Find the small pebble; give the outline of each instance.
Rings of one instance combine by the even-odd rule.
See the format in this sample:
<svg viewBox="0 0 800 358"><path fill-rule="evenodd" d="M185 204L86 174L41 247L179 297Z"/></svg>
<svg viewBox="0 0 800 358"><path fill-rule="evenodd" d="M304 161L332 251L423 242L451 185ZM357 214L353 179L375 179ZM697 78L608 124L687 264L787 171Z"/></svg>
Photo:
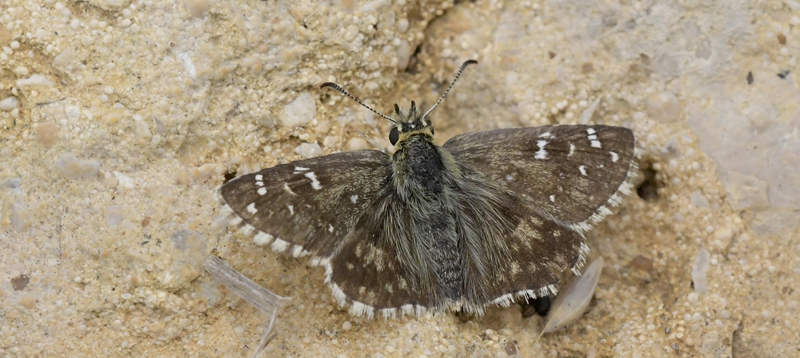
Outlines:
<svg viewBox="0 0 800 358"><path fill-rule="evenodd" d="M37 134L39 138L40 142L41 142L46 146L52 145L56 138L59 128L55 123L45 123L37 126Z"/></svg>
<svg viewBox="0 0 800 358"><path fill-rule="evenodd" d="M708 208L710 205L708 200L701 192L697 191L693 191L690 195L690 199L691 199L693 205L698 208Z"/></svg>
<svg viewBox="0 0 800 358"><path fill-rule="evenodd" d="M113 172L113 173L117 180L118 186L124 189L134 189L135 187L135 183L134 179L126 175L116 171Z"/></svg>
<svg viewBox="0 0 800 358"><path fill-rule="evenodd" d="M507 356L515 356L519 353L518 352L516 345L513 343L510 342L505 345L504 349Z"/></svg>
<svg viewBox="0 0 800 358"><path fill-rule="evenodd" d="M638 255L632 259L630 263L631 266L640 270L647 271L651 270L653 266L653 262L652 259L650 259L642 255Z"/></svg>
<svg viewBox="0 0 800 358"><path fill-rule="evenodd" d="M317 110L314 97L309 92L304 92L291 102L285 106L281 120L282 125L289 128L295 128L306 124L315 118Z"/></svg>
<svg viewBox="0 0 800 358"><path fill-rule="evenodd" d="M118 205L105 206L105 210L104 217L107 225L112 227L118 225L123 219L123 208Z"/></svg>
<svg viewBox="0 0 800 358"><path fill-rule="evenodd" d="M342 325L342 329L346 331L350 331L352 328L352 323L349 321L345 321Z"/></svg>
<svg viewBox="0 0 800 358"><path fill-rule="evenodd" d="M14 290L16 291L20 291L25 289L29 283L30 281L30 277L24 274L21 274L11 279L11 283Z"/></svg>
<svg viewBox="0 0 800 358"><path fill-rule="evenodd" d="M54 58L54 64L57 66L64 66L68 65L74 60L75 54L74 50L73 50L69 48L62 52Z"/></svg>
<svg viewBox="0 0 800 358"><path fill-rule="evenodd" d="M17 80L16 86L23 89L34 87L39 87L52 86L53 82L48 79L44 76L40 74L35 74L28 78Z"/></svg>
<svg viewBox="0 0 800 358"><path fill-rule="evenodd" d="M347 144L348 150L352 151L359 150L368 149L368 144L366 140L360 137L355 137L348 140Z"/></svg>
<svg viewBox="0 0 800 358"><path fill-rule="evenodd" d="M19 101L16 97L12 96L4 99L0 101L0 111L4 111L6 112L10 111L14 109L18 106L19 102Z"/></svg>
<svg viewBox="0 0 800 358"><path fill-rule="evenodd" d="M28 219L28 215L25 208L24 204L17 202L11 203L11 211L8 217L9 222L14 229L18 232L21 232L27 229L29 226L30 221Z"/></svg>
<svg viewBox="0 0 800 358"><path fill-rule="evenodd" d="M397 28L400 33L404 33L408 30L409 26L409 21L406 19L399 19L397 23Z"/></svg>
<svg viewBox="0 0 800 358"><path fill-rule="evenodd" d="M66 178L71 179L86 179L97 176L101 163L95 160L88 160L78 159L73 153L64 153L57 161L55 165L56 171Z"/></svg>
<svg viewBox="0 0 800 358"><path fill-rule="evenodd" d="M701 248L697 255L692 267L691 272L691 276L694 286L695 291L699 293L704 293L708 288L708 282L707 278L706 273L710 266L709 262L710 260L710 256L708 252L705 248Z"/></svg>
<svg viewBox="0 0 800 358"><path fill-rule="evenodd" d="M295 152L304 158L309 158L321 155L322 153L321 147L316 143L303 143L297 147L296 146Z"/></svg>
<svg viewBox="0 0 800 358"><path fill-rule="evenodd" d="M694 292L688 294L687 298L690 303L694 303L698 301L699 297L698 293Z"/></svg>
<svg viewBox="0 0 800 358"><path fill-rule="evenodd" d="M185 3L186 8L190 11L193 16L197 17L201 17L207 12L208 12L211 6L211 1L207 0L186 0Z"/></svg>
<svg viewBox="0 0 800 358"><path fill-rule="evenodd" d="M662 122L673 122L680 117L682 109L681 105L677 97L674 93L668 91L650 95L647 100L647 106L646 110L649 117Z"/></svg>
<svg viewBox="0 0 800 358"><path fill-rule="evenodd" d="M17 66L19 67L15 67L14 70L13 70L16 75L20 77L27 76L29 73L29 71L27 67L23 66Z"/></svg>
<svg viewBox="0 0 800 358"><path fill-rule="evenodd" d="M698 313L694 313L692 317L692 321L696 322L700 322L702 320L702 316Z"/></svg>

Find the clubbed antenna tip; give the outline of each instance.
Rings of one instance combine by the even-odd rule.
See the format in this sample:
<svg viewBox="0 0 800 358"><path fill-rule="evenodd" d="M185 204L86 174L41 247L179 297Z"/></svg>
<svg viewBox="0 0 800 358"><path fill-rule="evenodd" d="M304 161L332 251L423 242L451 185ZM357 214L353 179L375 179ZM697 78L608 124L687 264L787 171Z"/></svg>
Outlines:
<svg viewBox="0 0 800 358"><path fill-rule="evenodd" d="M464 62L461 66L455 77L443 95L439 99L421 118L426 118L443 100L452 88L460 76L467 66L479 63L475 60L471 59Z"/></svg>

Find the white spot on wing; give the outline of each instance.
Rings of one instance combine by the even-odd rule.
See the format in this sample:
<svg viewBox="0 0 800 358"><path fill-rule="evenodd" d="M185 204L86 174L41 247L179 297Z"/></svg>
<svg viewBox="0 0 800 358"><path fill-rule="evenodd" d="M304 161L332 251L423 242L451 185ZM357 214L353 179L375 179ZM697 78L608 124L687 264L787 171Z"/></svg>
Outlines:
<svg viewBox="0 0 800 358"><path fill-rule="evenodd" d="M351 202L354 204L356 204L358 199L358 195L352 195L350 198Z"/></svg>
<svg viewBox="0 0 800 358"><path fill-rule="evenodd" d="M266 194L267 190L266 188L262 187L257 190L257 193L262 196Z"/></svg>
<svg viewBox="0 0 800 358"><path fill-rule="evenodd" d="M290 212L290 214L294 214L294 210L293 205L288 205L288 208Z"/></svg>
<svg viewBox="0 0 800 358"><path fill-rule="evenodd" d="M256 176L255 174L255 179L258 181L262 181L263 179L263 175L259 174L257 174Z"/></svg>
<svg viewBox="0 0 800 358"><path fill-rule="evenodd" d="M268 244L273 238L273 236L259 231L255 236L254 239L254 243L259 246Z"/></svg>
<svg viewBox="0 0 800 358"><path fill-rule="evenodd" d="M265 184L261 181L256 181L256 186L261 187L265 186L263 185Z"/></svg>
<svg viewBox="0 0 800 358"><path fill-rule="evenodd" d="M298 195L292 191L288 184L289 183L284 183L284 190L290 194L293 195Z"/></svg>
<svg viewBox="0 0 800 358"><path fill-rule="evenodd" d="M298 245L294 245L292 249L292 256L295 258L297 258L301 256L303 252L303 248L302 247Z"/></svg>
<svg viewBox="0 0 800 358"><path fill-rule="evenodd" d="M314 266L324 266L329 265L329 258L315 257L313 257L310 261L311 265Z"/></svg>
<svg viewBox="0 0 800 358"><path fill-rule="evenodd" d="M619 158L618 154L615 152L611 151L610 154L611 154L612 162L617 162Z"/></svg>
<svg viewBox="0 0 800 358"><path fill-rule="evenodd" d="M245 223L239 230L243 235L247 236L252 235L252 234L255 230L255 229L252 225L246 224Z"/></svg>
<svg viewBox="0 0 800 358"><path fill-rule="evenodd" d="M580 167L579 165L579 169L581 173L583 176L587 176L587 172L586 171L585 166L581 165Z"/></svg>
<svg viewBox="0 0 800 358"><path fill-rule="evenodd" d="M538 137L542 138L546 138L551 137L551 133L549 131L544 133L543 133Z"/></svg>
<svg viewBox="0 0 800 358"><path fill-rule="evenodd" d="M334 232L334 228L330 223L329 226L328 230L331 234L332 233Z"/></svg>
<svg viewBox="0 0 800 358"><path fill-rule="evenodd" d="M340 306L344 306L346 302L346 296L338 286L334 283L335 284L331 284L331 289L335 298Z"/></svg>
<svg viewBox="0 0 800 358"><path fill-rule="evenodd" d="M493 300L493 303L498 306L507 307L511 304L512 300L512 294L505 294Z"/></svg>
<svg viewBox="0 0 800 358"><path fill-rule="evenodd" d="M511 181L513 180L513 176L509 175L506 175L505 177L506 181Z"/></svg>
<svg viewBox="0 0 800 358"><path fill-rule="evenodd" d="M371 319L373 318L374 314L374 307L365 304L357 301L353 301L352 305L349 311L352 315L357 316L366 316Z"/></svg>
<svg viewBox="0 0 800 358"><path fill-rule="evenodd" d="M590 140L591 146L592 147L597 148L601 148L601 144L597 137L595 130L593 128L589 128L587 129L588 137L586 137Z"/></svg>
<svg viewBox="0 0 800 358"><path fill-rule="evenodd" d="M384 318L390 318L388 317L395 318L396 318L396 309L394 308L385 308L387 309L383 309L379 310L382 312Z"/></svg>
<svg viewBox="0 0 800 358"><path fill-rule="evenodd" d="M555 200L555 195L550 195L550 197L549 197L552 203L553 202L554 204Z"/></svg>
<svg viewBox="0 0 800 358"><path fill-rule="evenodd" d="M277 252L281 252L285 251L288 247L289 243L280 239L275 239L275 240L271 246L272 249Z"/></svg>
<svg viewBox="0 0 800 358"><path fill-rule="evenodd" d="M537 159L542 160L547 159L547 151L543 148L549 143L545 140L540 140L536 142L539 149L535 154L534 158Z"/></svg>
<svg viewBox="0 0 800 358"><path fill-rule="evenodd" d="M255 207L255 203L250 203L246 208L247 211L251 214L256 214L258 210Z"/></svg>
<svg viewBox="0 0 800 358"><path fill-rule="evenodd" d="M309 168L301 167L295 167L294 170L293 174L298 174L302 172L304 172L309 170Z"/></svg>
<svg viewBox="0 0 800 358"><path fill-rule="evenodd" d="M575 145L571 143L569 143L569 149L570 147L569 151L568 156L572 156L574 153L575 149Z"/></svg>
<svg viewBox="0 0 800 358"><path fill-rule="evenodd" d="M316 190L320 190L322 187L316 177L314 172L307 172L306 174L305 172L305 177L309 178L311 180L311 184L312 188Z"/></svg>

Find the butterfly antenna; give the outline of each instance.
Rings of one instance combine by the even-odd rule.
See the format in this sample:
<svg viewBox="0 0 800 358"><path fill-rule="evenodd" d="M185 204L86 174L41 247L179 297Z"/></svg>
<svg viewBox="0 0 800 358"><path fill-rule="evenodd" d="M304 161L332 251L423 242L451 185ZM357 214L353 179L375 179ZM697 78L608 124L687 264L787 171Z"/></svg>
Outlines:
<svg viewBox="0 0 800 358"><path fill-rule="evenodd" d="M471 59L464 62L461 66L454 79L443 95L439 99L421 118L426 118L443 100L452 88L464 70L467 66L473 64L477 64L477 61Z"/></svg>
<svg viewBox="0 0 800 358"><path fill-rule="evenodd" d="M325 87L332 88L336 90L346 96L350 98L359 104L368 109L374 113L388 120L393 123L397 123L395 120L383 114L368 106L353 96L339 85L335 83L330 82L326 82L319 86L324 89Z"/></svg>

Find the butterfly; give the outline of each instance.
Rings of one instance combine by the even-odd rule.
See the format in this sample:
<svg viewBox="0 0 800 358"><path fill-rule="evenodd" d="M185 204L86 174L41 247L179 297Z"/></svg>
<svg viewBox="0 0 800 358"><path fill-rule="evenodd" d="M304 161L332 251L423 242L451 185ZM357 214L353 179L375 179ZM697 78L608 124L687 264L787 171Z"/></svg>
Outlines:
<svg viewBox="0 0 800 358"><path fill-rule="evenodd" d="M386 116L365 105L336 84L326 83L321 86L335 89L391 122L389 140L396 150L391 155L379 150L361 150L337 153L282 164L230 180L218 189L217 195L232 223L259 245L269 245L274 251L291 253L294 257L309 257L311 264L325 267L326 280L339 304L348 307L352 315L395 317L399 315L420 315L426 312L462 311L479 315L490 305L508 306L516 300L538 298L557 293L558 274L570 267L577 275L589 251L584 235L632 190L631 179L636 175L635 138L631 129L600 125L563 125L493 130L457 135L440 146L433 143L434 130L429 115L445 97L466 67L476 61L465 61L447 90L428 112L420 113L413 101L405 113L395 104L392 116Z"/></svg>

